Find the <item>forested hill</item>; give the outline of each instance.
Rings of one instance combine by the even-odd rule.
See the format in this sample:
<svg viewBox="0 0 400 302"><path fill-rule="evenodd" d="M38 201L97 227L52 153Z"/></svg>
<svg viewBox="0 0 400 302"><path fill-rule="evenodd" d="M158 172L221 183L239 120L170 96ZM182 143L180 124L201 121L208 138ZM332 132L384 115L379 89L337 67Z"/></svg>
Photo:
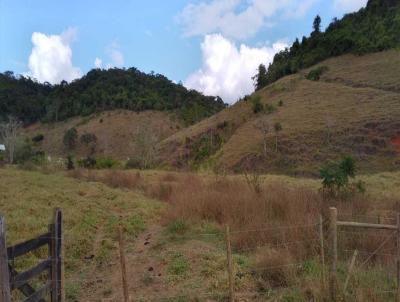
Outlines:
<svg viewBox="0 0 400 302"><path fill-rule="evenodd" d="M14 115L26 124L38 121L47 122L61 121L74 116L85 116L97 112L116 109L125 109L137 111L154 110L175 112L187 124L192 124L219 111L226 106L220 97L205 96L195 90L188 90L180 84L175 84L163 75L151 73L147 74L142 72L135 68L123 69L112 68L107 70L93 69L83 77L70 83L64 82L54 86L47 83L41 83L22 76L16 76L11 72L0 73L0 120L8 115Z"/></svg>
<svg viewBox="0 0 400 302"><path fill-rule="evenodd" d="M287 75L295 73L301 69L311 66L328 58L348 53L360 55L384 50L393 48L400 47L400 0L369 0L366 7L355 13L345 15L341 20L333 19L324 33L320 31L321 19L318 15L313 22L313 31L309 37L303 37L301 42L297 39L290 48L283 51L275 55L273 63L266 69L261 65L257 77L257 89L264 87Z"/></svg>

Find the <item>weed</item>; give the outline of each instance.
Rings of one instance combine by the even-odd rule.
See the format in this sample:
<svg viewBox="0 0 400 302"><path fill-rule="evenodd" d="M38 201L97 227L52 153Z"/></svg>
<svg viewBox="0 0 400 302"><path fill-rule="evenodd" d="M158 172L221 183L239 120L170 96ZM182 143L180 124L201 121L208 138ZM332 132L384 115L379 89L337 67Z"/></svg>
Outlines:
<svg viewBox="0 0 400 302"><path fill-rule="evenodd" d="M167 268L168 273L174 276L181 276L186 275L186 274L190 267L190 263L189 262L183 254L179 252L175 252L171 254L169 258L169 262Z"/></svg>
<svg viewBox="0 0 400 302"><path fill-rule="evenodd" d="M175 234L182 235L189 229L187 228L189 228L187 223L184 220L178 219L168 224L167 228L167 232L172 235L177 235Z"/></svg>

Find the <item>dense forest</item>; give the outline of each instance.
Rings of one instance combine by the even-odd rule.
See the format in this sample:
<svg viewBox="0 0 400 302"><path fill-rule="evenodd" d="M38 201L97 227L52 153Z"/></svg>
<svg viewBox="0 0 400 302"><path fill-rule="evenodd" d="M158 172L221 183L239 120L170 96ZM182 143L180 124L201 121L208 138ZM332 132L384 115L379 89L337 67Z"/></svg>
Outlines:
<svg viewBox="0 0 400 302"><path fill-rule="evenodd" d="M380 51L400 46L400 1L396 0L369 0L366 7L355 13L345 15L341 20L334 18L324 32L321 31L321 19L318 15L314 20L313 25L313 31L309 37L302 37L301 43L297 38L292 46L276 54L273 61L268 68L260 66L258 73L255 77L256 83L256 89L260 89L287 75L295 73L301 69L309 67L330 57L336 56L348 53L353 53L359 55Z"/></svg>
<svg viewBox="0 0 400 302"><path fill-rule="evenodd" d="M16 76L11 72L0 73L0 120L8 115L14 115L26 124L38 121L47 122L61 121L74 116L85 116L97 112L115 109L125 109L137 111L156 110L176 112L179 117L187 124L192 124L221 110L226 106L220 97L205 96L195 90L188 90L180 84L175 84L163 75L151 73L147 74L142 72L135 68L123 69L114 68L106 70L93 69L83 77L70 83L62 82L56 86L48 83L40 83L32 79L21 76Z"/></svg>

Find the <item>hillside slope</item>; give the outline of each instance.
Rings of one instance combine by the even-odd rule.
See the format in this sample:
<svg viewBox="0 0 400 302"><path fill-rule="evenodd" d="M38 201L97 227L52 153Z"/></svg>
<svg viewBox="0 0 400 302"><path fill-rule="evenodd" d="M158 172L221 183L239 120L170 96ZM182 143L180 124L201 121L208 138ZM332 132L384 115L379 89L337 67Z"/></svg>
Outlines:
<svg viewBox="0 0 400 302"><path fill-rule="evenodd" d="M399 143L400 139L400 53L397 49L363 56L346 55L329 59L311 68L283 78L259 91L251 97L241 101L211 117L176 133L162 142L162 152L164 160L175 166L203 165L207 163L215 167L231 170L256 169L272 172L295 174L315 174L322 162L349 154L357 159L362 172L400 169ZM259 95L262 103L275 110L271 113L253 113L252 102ZM310 70L324 65L327 69L319 81L306 80L306 76ZM266 139L267 153L263 149L263 133L260 129L263 120L269 126ZM277 133L274 129L275 123L280 123L283 129Z"/></svg>
<svg viewBox="0 0 400 302"><path fill-rule="evenodd" d="M133 155L135 148L135 139L137 132L145 128L150 131L160 140L161 140L171 135L183 127L182 122L175 118L175 115L166 112L156 111L133 112L126 110L115 110L92 115L84 118L80 117L72 118L62 122L48 124L44 123L36 123L24 129L24 134L30 138L40 134L44 137L42 141L37 144L37 148L54 157L58 156L63 157L71 153L78 157L84 157L91 153L88 146L78 140L76 148L72 151L68 151L63 143L63 138L66 131L74 127L78 131L78 138L85 134L94 134L97 139L95 146L94 155L100 157L110 157L125 160Z"/></svg>

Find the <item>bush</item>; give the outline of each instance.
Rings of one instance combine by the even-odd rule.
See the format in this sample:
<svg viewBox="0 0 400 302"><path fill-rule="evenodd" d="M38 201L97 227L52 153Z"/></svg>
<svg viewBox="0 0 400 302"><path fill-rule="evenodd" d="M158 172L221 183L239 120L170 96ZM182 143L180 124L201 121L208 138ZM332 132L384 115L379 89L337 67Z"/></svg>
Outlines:
<svg viewBox="0 0 400 302"><path fill-rule="evenodd" d="M80 167L90 169L95 167L96 165L96 159L93 157L89 156L78 160L78 164Z"/></svg>
<svg viewBox="0 0 400 302"><path fill-rule="evenodd" d="M363 194L366 190L364 182L359 181L355 183L349 183L349 179L355 177L356 169L355 161L351 156L346 156L339 162L330 162L324 165L320 170L320 175L322 179L323 191L326 194L331 197L343 197L344 195L353 193L357 191Z"/></svg>
<svg viewBox="0 0 400 302"><path fill-rule="evenodd" d="M321 66L311 70L307 75L306 77L308 80L315 81L319 81L322 74L326 72L328 69L329 68L325 66Z"/></svg>
<svg viewBox="0 0 400 302"><path fill-rule="evenodd" d="M32 140L34 143L38 143L42 141L43 141L44 137L44 136L43 134L39 134L35 136L32 138Z"/></svg>
<svg viewBox="0 0 400 302"><path fill-rule="evenodd" d="M76 146L77 141L78 137L78 133L76 129L77 128L70 128L70 129L66 131L63 138L63 142L67 149L71 150L75 148Z"/></svg>
<svg viewBox="0 0 400 302"><path fill-rule="evenodd" d="M99 169L107 169L112 168L118 165L118 161L111 158L98 158L96 161L96 168Z"/></svg>
<svg viewBox="0 0 400 302"><path fill-rule="evenodd" d="M257 96L252 97L251 102L252 100L252 109L255 114L263 111L264 109L264 107L262 103L261 102L261 97L259 95L255 95Z"/></svg>
<svg viewBox="0 0 400 302"><path fill-rule="evenodd" d="M95 143L97 142L97 138L95 134L90 133L86 133L82 135L81 134L80 141L81 143L87 145L89 145L91 143Z"/></svg>
<svg viewBox="0 0 400 302"><path fill-rule="evenodd" d="M131 158L126 162L125 167L127 169L141 169L142 165L140 160L137 158Z"/></svg>
<svg viewBox="0 0 400 302"><path fill-rule="evenodd" d="M268 114L272 113L277 109L271 104L267 104L265 107L265 112Z"/></svg>
<svg viewBox="0 0 400 302"><path fill-rule="evenodd" d="M67 158L66 166L67 170L74 170L75 166L74 165L73 157L70 155L68 155Z"/></svg>
<svg viewBox="0 0 400 302"><path fill-rule="evenodd" d="M21 140L16 144L14 161L18 164L21 164L25 162L29 161L35 156L35 152L30 141L27 139L23 139L25 140Z"/></svg>

